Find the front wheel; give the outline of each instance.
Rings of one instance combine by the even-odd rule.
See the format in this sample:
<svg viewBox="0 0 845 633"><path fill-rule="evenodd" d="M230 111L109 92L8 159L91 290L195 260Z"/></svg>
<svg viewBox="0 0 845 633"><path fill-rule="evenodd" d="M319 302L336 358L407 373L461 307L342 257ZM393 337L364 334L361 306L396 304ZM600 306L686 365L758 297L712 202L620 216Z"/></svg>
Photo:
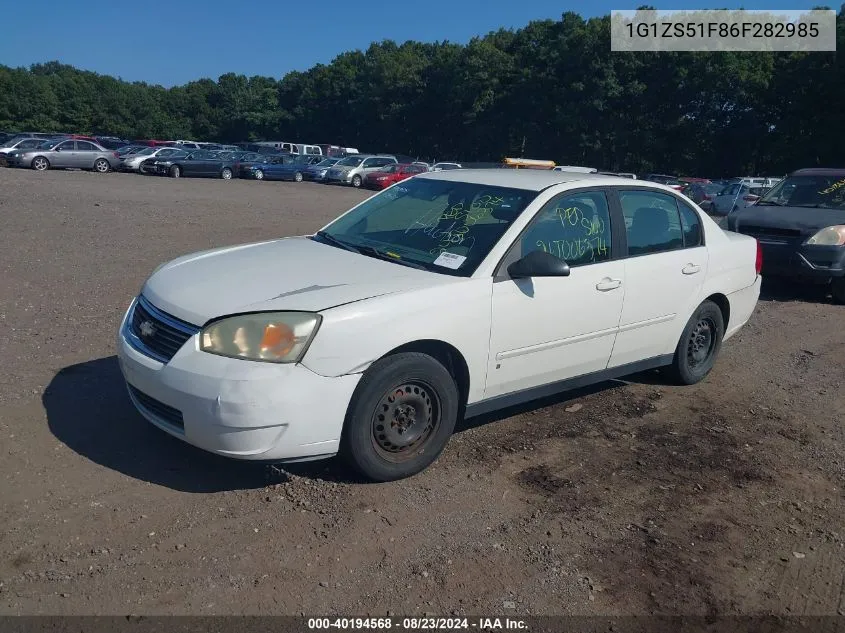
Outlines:
<svg viewBox="0 0 845 633"><path fill-rule="evenodd" d="M231 169L227 167L228 168L224 168L221 172L221 178L227 180L228 180L232 179L233 173Z"/></svg>
<svg viewBox="0 0 845 633"><path fill-rule="evenodd" d="M362 183L362 179L359 175L355 175L352 179L351 183L353 187L358 188L360 188Z"/></svg>
<svg viewBox="0 0 845 633"><path fill-rule="evenodd" d="M49 169L50 165L49 161L45 158L40 156L33 159L32 164L32 168L39 171L43 171Z"/></svg>
<svg viewBox="0 0 845 633"><path fill-rule="evenodd" d="M179 166L175 165L174 165L170 167L169 172L170 177L175 178L180 178L181 176L181 170Z"/></svg>
<svg viewBox="0 0 845 633"><path fill-rule="evenodd" d="M845 304L845 277L834 278L832 282L831 289L833 298L836 302L841 304Z"/></svg>
<svg viewBox="0 0 845 633"><path fill-rule="evenodd" d="M256 169L254 173L254 178L257 180L263 180L265 176L264 171L260 169Z"/></svg>
<svg viewBox="0 0 845 633"><path fill-rule="evenodd" d="M690 385L697 383L704 379L712 369L721 347L725 327L722 312L716 304L708 300L700 305L689 320L677 345L672 364L667 369L667 373L677 384Z"/></svg>
<svg viewBox="0 0 845 633"><path fill-rule="evenodd" d="M111 167L109 162L105 159L100 158L95 161L94 166L94 170L99 173L106 173L110 171Z"/></svg>
<svg viewBox="0 0 845 633"><path fill-rule="evenodd" d="M303 174L300 172L296 172L294 175L294 181L299 183L303 181Z"/></svg>
<svg viewBox="0 0 845 633"><path fill-rule="evenodd" d="M356 470L369 480L381 482L399 479L419 473L435 461L445 447L454 429L459 409L459 393L454 379L442 364L430 356L420 353L401 353L378 360L365 372L354 393L348 409L341 441L340 453Z"/></svg>

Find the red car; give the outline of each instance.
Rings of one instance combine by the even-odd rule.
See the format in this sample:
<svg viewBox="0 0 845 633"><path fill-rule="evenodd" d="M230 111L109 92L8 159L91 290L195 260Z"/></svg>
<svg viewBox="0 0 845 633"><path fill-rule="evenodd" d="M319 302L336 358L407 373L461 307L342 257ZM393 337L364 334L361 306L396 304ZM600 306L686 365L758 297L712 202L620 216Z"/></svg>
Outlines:
<svg viewBox="0 0 845 633"><path fill-rule="evenodd" d="M379 171L372 172L367 174L362 184L363 187L379 190L383 189L403 180L411 177L417 174L429 171L425 166L414 164L392 164Z"/></svg>

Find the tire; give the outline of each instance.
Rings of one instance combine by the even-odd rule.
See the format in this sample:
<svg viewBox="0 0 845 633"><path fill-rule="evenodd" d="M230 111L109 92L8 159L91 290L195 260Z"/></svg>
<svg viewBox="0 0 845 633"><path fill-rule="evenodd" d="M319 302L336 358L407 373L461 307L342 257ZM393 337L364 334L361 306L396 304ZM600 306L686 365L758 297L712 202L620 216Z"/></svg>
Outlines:
<svg viewBox="0 0 845 633"><path fill-rule="evenodd" d="M841 304L845 304L845 277L841 277L832 279L831 290L834 301Z"/></svg>
<svg viewBox="0 0 845 633"><path fill-rule="evenodd" d="M712 369L721 347L724 334L724 322L722 312L716 304L708 300L702 303L692 315L683 331L675 352L672 364L665 369L669 377L678 384L685 385L696 384L705 378Z"/></svg>
<svg viewBox="0 0 845 633"><path fill-rule="evenodd" d="M294 181L298 183L303 181L303 176L301 172L296 172L294 175Z"/></svg>
<svg viewBox="0 0 845 633"><path fill-rule="evenodd" d="M376 361L364 374L356 388L349 405L341 439L340 454L353 468L370 481L381 482L396 480L417 474L434 462L445 447L454 429L460 406L460 397L456 383L445 367L431 356L419 353L400 353Z"/></svg>
<svg viewBox="0 0 845 633"><path fill-rule="evenodd" d="M263 170L259 169L256 169L254 173L254 178L257 180L263 180L265 176Z"/></svg>
<svg viewBox="0 0 845 633"><path fill-rule="evenodd" d="M181 169L178 165L174 165L170 167L169 172L169 176L173 178L180 178L182 174Z"/></svg>
<svg viewBox="0 0 845 633"><path fill-rule="evenodd" d="M110 164L107 159L100 158L95 161L94 166L94 171L101 173L107 173L112 169Z"/></svg>
<svg viewBox="0 0 845 633"><path fill-rule="evenodd" d="M353 187L358 188L360 188L362 183L362 177L358 175L354 175L352 179L351 183Z"/></svg>
<svg viewBox="0 0 845 633"><path fill-rule="evenodd" d="M37 156L32 160L31 167L35 170L40 171L44 171L50 169L50 164L49 160L41 156Z"/></svg>
<svg viewBox="0 0 845 633"><path fill-rule="evenodd" d="M227 167L222 169L221 174L221 179L227 180L231 180L232 179L233 173L231 169Z"/></svg>

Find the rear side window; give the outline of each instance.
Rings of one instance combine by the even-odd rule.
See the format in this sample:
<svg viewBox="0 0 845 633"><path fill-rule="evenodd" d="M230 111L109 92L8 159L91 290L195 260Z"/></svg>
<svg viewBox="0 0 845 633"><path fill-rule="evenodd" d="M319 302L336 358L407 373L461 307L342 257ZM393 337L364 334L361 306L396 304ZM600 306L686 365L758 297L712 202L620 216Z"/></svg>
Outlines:
<svg viewBox="0 0 845 633"><path fill-rule="evenodd" d="M684 245L685 248L691 248L703 245L703 233L700 218L694 210L686 204L682 202L679 203Z"/></svg>
<svg viewBox="0 0 845 633"><path fill-rule="evenodd" d="M673 196L664 193L640 190L619 191L623 214L625 221L629 256L647 255L684 248L684 239L677 202Z"/></svg>
<svg viewBox="0 0 845 633"><path fill-rule="evenodd" d="M77 141L77 150L82 151L98 151L96 146L89 142L83 141Z"/></svg>

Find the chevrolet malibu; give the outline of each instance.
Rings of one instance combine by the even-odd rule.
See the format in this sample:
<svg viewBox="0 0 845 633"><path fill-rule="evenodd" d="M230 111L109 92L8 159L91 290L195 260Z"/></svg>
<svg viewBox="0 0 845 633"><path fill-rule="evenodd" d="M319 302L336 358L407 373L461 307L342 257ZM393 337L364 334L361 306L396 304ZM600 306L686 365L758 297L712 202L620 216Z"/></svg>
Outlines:
<svg viewBox="0 0 845 633"><path fill-rule="evenodd" d="M276 462L318 459L341 454L368 480L385 481L410 476L428 467L444 449L457 420L643 370L662 368L670 379L687 386L707 377L723 344L747 322L759 298L761 257L755 238L724 231L688 199L667 186L593 174L520 170L456 170L422 174L397 184L360 203L314 234L217 249L184 256L158 267L129 306L118 332L119 360L132 403L148 421L172 435L205 450L235 458Z"/></svg>

